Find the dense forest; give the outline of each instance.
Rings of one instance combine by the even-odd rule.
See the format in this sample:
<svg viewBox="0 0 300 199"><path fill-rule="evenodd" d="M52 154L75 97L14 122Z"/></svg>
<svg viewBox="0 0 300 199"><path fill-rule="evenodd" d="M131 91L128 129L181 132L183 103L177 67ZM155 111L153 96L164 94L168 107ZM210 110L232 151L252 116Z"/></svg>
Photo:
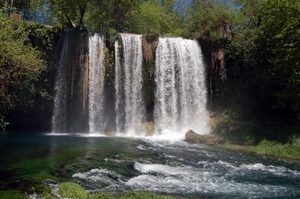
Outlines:
<svg viewBox="0 0 300 199"><path fill-rule="evenodd" d="M236 129L236 123L242 124L246 121L252 123L276 127L287 125L295 125L300 122L300 62L299 58L300 46L300 25L299 21L300 9L300 2L295 0L234 0L230 1L214 0L98 0L1 0L0 5L0 97L0 128L9 127L9 123L16 124L20 118L47 118L51 120L51 111L56 58L58 54L58 44L61 33L71 28L78 27L95 32L103 32L109 37L118 32L145 34L150 31L163 36L178 36L186 38L197 39L201 45L207 69L208 107L213 118L218 121L217 127L219 134L228 135L233 134L245 126ZM274 139L282 139L282 132L272 132L266 135ZM284 134L294 134L299 132L293 131Z"/></svg>

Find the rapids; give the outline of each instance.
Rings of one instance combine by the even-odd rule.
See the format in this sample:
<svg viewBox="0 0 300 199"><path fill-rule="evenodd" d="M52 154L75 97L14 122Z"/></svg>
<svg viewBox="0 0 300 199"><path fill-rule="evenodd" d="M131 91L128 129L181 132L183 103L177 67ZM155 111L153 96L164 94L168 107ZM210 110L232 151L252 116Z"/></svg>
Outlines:
<svg viewBox="0 0 300 199"><path fill-rule="evenodd" d="M73 181L82 185L88 190L95 191L122 192L130 190L137 190L152 191L163 194L205 198L300 198L300 162L264 157L202 145L189 144L182 141L168 141L157 138L109 137L87 134L53 134L29 133L25 135L21 133L10 133L6 136L1 138L0 150L5 152L0 155L1 185L4 190L14 187L34 186L29 183L38 183L49 178L57 182ZM17 179L18 183L12 179Z"/></svg>

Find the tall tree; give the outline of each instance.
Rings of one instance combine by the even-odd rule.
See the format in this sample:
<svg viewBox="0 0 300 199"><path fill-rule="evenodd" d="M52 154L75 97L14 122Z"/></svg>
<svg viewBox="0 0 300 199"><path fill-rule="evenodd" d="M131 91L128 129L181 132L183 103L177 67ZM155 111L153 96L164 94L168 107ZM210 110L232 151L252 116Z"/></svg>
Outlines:
<svg viewBox="0 0 300 199"><path fill-rule="evenodd" d="M272 67L270 72L275 81L280 85L280 89L276 94L279 104L283 108L288 108L298 113L299 121L300 119L300 62L299 58L300 46L300 23L299 19L300 11L300 2L296 0L268 0L262 12L263 14L263 22L262 22L264 33L267 39L268 50L270 51L269 58L271 61Z"/></svg>
<svg viewBox="0 0 300 199"><path fill-rule="evenodd" d="M84 15L86 12L88 4L91 0L53 0L49 1L45 1L44 7L46 5L50 7L53 12L54 13L61 19L61 23L64 23L65 21L66 20L70 26L74 27L77 25L83 25L83 21Z"/></svg>
<svg viewBox="0 0 300 199"><path fill-rule="evenodd" d="M186 35L193 38L198 38L217 39L226 36L230 34L231 28L236 23L236 19L237 8L228 5L222 1L214 0L193 0L190 7L189 11L189 15L187 19L187 28Z"/></svg>
<svg viewBox="0 0 300 199"><path fill-rule="evenodd" d="M168 32L170 32L171 28L169 17L166 13L163 8L159 3L158 1L153 1L149 2L141 3L140 8L135 14L135 18L137 23L133 26L135 32L140 33L142 34L147 32L150 29L154 30L160 33L160 34L164 34Z"/></svg>

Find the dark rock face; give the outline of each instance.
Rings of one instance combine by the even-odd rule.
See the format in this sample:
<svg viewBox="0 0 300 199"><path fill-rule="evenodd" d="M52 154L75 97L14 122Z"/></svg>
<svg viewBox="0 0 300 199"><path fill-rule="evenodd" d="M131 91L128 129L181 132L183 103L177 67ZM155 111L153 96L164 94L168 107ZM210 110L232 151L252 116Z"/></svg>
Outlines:
<svg viewBox="0 0 300 199"><path fill-rule="evenodd" d="M200 144L213 145L217 145L224 144L224 139L216 136L208 135L201 135L196 133L192 130L190 130L186 133L185 137L185 141L187 142Z"/></svg>

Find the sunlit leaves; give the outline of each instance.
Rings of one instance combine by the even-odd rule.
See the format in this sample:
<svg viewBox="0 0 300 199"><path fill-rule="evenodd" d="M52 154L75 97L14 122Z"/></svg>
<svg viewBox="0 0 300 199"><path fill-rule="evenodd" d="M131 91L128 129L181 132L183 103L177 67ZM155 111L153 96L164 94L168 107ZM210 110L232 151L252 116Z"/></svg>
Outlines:
<svg viewBox="0 0 300 199"><path fill-rule="evenodd" d="M30 102L35 91L34 83L37 79L39 75L45 68L44 62L40 58L40 53L35 49L28 45L28 40L25 22L21 21L17 21L4 17L0 17L0 65L0 95L1 99L0 108L0 117L3 117L8 110L18 105L24 106Z"/></svg>
<svg viewBox="0 0 300 199"><path fill-rule="evenodd" d="M225 36L224 34L230 34L230 28L235 26L238 19L237 12L237 8L230 6L225 3L221 1L213 0L194 0L191 5L190 12L189 17L188 15L187 21L188 25L186 34L191 37L194 37L210 39L216 39L221 38Z"/></svg>

